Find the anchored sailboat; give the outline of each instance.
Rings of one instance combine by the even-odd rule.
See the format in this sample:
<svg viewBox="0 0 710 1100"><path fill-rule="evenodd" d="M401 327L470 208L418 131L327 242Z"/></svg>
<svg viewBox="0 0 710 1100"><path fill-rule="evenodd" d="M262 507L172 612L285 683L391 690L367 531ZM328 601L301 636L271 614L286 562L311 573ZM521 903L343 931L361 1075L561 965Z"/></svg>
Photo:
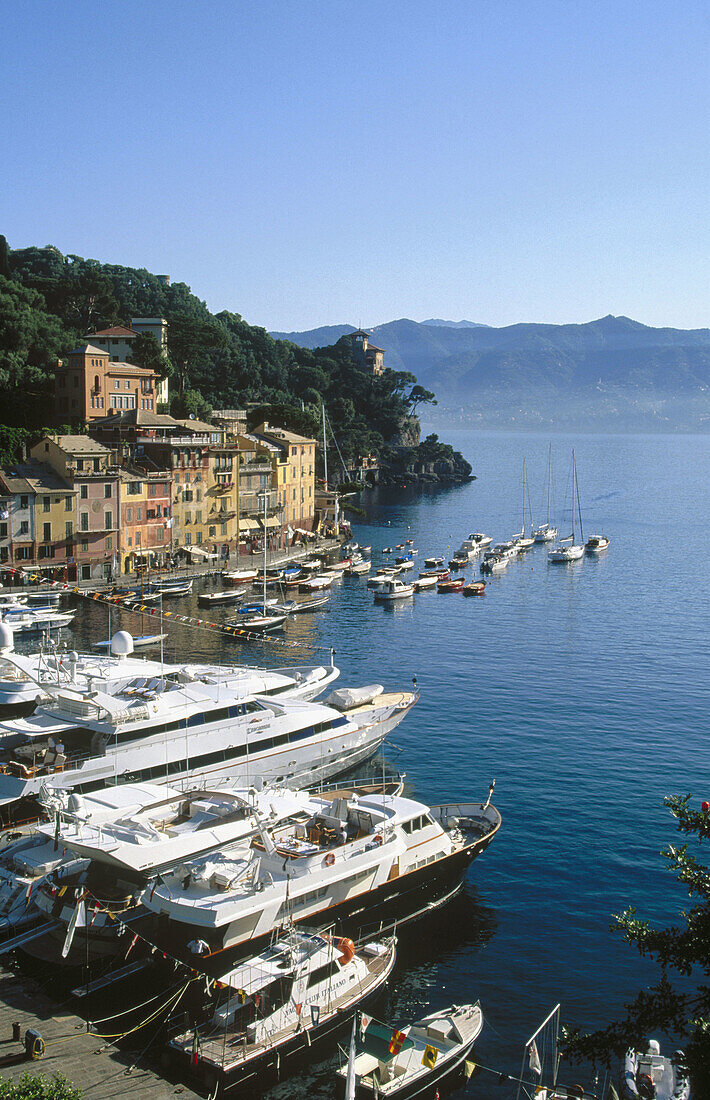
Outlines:
<svg viewBox="0 0 710 1100"><path fill-rule="evenodd" d="M555 526L551 525L551 494L552 472L551 458L552 456L552 446L550 442L548 457L547 486L547 521L534 529L533 534L535 542L540 543L544 543L554 541L558 535L558 530Z"/></svg>
<svg viewBox="0 0 710 1100"><path fill-rule="evenodd" d="M577 482L575 452L573 448L572 455L572 534L560 540L559 544L547 553L549 562L563 563L578 560L584 555L584 540L578 486ZM581 543L576 543L575 514L575 506L576 506L579 518L579 530Z"/></svg>

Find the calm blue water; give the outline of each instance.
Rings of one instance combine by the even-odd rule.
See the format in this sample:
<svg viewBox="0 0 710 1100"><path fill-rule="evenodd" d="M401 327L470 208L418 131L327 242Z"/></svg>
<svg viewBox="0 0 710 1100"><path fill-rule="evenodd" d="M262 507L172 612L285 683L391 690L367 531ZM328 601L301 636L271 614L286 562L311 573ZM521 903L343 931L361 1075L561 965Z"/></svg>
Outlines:
<svg viewBox="0 0 710 1100"><path fill-rule="evenodd" d="M567 1024L591 1029L605 1023L656 970L608 932L610 914L632 904L651 919L671 920L682 901L657 852L676 835L661 799L669 792L709 795L707 620L710 590L705 538L710 507L710 441L707 437L555 436L552 443L559 526L569 527L569 505L563 518L571 448L575 444L585 533L603 529L613 542L603 559L548 567L544 547L536 547L489 583L483 599L425 593L393 609L376 606L363 581L345 579L336 590L329 613L290 626L288 638L336 648L344 682L376 682L407 687L416 674L422 700L397 731L387 757L404 770L422 799L485 798L492 777L497 783L494 801L504 816L498 839L469 872L466 897L433 923L419 925L403 939L399 972L387 1005L393 1020L449 1003L480 998L488 1022L476 1051L480 1062L515 1073L524 1041L558 1000ZM478 480L465 487L435 492L370 493L366 520L353 523L356 539L373 545L373 562L381 561L380 549L411 536L421 555L453 552L470 530L483 530L499 541L520 529L521 465L525 455L535 519L541 520L549 438L532 434L461 432L452 440L471 462ZM312 659L308 649L277 652L265 643L249 649L178 627L170 644L183 655L244 657L273 664ZM333 1093L329 1064L323 1064L270 1095L328 1097ZM106 637L106 612L94 606L83 612L78 634ZM470 1082L468 1095L487 1096L491 1078Z"/></svg>

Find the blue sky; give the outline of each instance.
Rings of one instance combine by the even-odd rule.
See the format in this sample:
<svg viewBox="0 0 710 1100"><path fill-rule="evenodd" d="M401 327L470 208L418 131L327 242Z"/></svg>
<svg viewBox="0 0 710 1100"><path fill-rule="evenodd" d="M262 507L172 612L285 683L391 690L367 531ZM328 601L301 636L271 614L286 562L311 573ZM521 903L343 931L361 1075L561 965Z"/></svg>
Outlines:
<svg viewBox="0 0 710 1100"><path fill-rule="evenodd" d="M0 93L0 132L4 161L0 181L0 227L13 247L52 243L63 251L149 269L186 282L215 310L229 307L254 323L285 331L341 322L372 324L399 317L468 319L499 325L523 321L580 322L609 313L625 314L652 325L708 326L710 150L710 10L706 4L487 0L278 2L52 2L2 6L4 76Z"/></svg>

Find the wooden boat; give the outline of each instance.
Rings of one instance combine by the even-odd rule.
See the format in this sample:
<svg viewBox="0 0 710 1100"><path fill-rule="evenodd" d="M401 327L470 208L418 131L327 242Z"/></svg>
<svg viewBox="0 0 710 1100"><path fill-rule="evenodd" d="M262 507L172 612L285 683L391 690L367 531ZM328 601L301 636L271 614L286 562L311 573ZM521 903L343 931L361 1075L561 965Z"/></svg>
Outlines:
<svg viewBox="0 0 710 1100"><path fill-rule="evenodd" d="M482 581L473 581L463 587L463 595L469 597L483 594L486 587L486 582Z"/></svg>
<svg viewBox="0 0 710 1100"><path fill-rule="evenodd" d="M236 620L228 625L238 629L254 633L264 633L281 630L286 619L286 614L258 614L250 616L245 615L242 619Z"/></svg>
<svg viewBox="0 0 710 1100"><path fill-rule="evenodd" d="M459 591L463 590L464 584L464 578L451 578L437 582L437 591L442 594Z"/></svg>
<svg viewBox="0 0 710 1100"><path fill-rule="evenodd" d="M322 567L322 563L320 559L312 558L300 562L300 567L302 571L310 573L320 571Z"/></svg>
<svg viewBox="0 0 710 1100"><path fill-rule="evenodd" d="M416 592L418 592L435 589L439 580L436 575L428 576L424 576L420 575L419 579L414 581L413 586Z"/></svg>
<svg viewBox="0 0 710 1100"><path fill-rule="evenodd" d="M425 568L430 569L441 568L444 564L444 557L428 557L424 559Z"/></svg>
<svg viewBox="0 0 710 1100"><path fill-rule="evenodd" d="M263 600L251 602L241 607L238 613L242 615L262 614L272 608L276 607L278 601L276 597Z"/></svg>
<svg viewBox="0 0 710 1100"><path fill-rule="evenodd" d="M165 598L175 597L187 595L192 592L193 584L193 579L181 579L171 580L162 580L156 583L159 595Z"/></svg>
<svg viewBox="0 0 710 1100"><path fill-rule="evenodd" d="M208 607L219 606L236 603L243 598L247 590L246 588L235 589L222 590L210 593L201 593L198 597L198 605Z"/></svg>
<svg viewBox="0 0 710 1100"><path fill-rule="evenodd" d="M469 564L469 556L463 557L454 556L449 562L449 569L456 571L462 569Z"/></svg>
<svg viewBox="0 0 710 1100"><path fill-rule="evenodd" d="M330 600L330 596L326 595L300 601L288 601L294 604L290 611L290 614L297 614L314 612L325 606Z"/></svg>
<svg viewBox="0 0 710 1100"><path fill-rule="evenodd" d="M438 580L448 579L450 575L449 568L442 568L425 571L419 573L419 579L435 577Z"/></svg>
<svg viewBox="0 0 710 1100"><path fill-rule="evenodd" d="M328 565L327 570L336 573L345 571L352 565L352 558L347 558L332 563Z"/></svg>
<svg viewBox="0 0 710 1100"><path fill-rule="evenodd" d="M284 582L290 581L294 581L302 575L302 570L300 566L292 566L284 568L282 576Z"/></svg>
<svg viewBox="0 0 710 1100"><path fill-rule="evenodd" d="M257 575L256 569L246 570L222 571L221 576L222 580L228 585L235 586L239 586L253 582Z"/></svg>
<svg viewBox="0 0 710 1100"><path fill-rule="evenodd" d="M352 562L348 568L344 571L346 576L359 576L367 574L371 570L371 565L370 561L361 561L357 562Z"/></svg>
<svg viewBox="0 0 710 1100"><path fill-rule="evenodd" d="M347 1100L367 1100L391 1098L395 1100L422 1096L433 1097L435 1086L459 1073L463 1075L464 1065L484 1025L480 1002L474 1004L452 1005L407 1025L390 1026L370 1017L362 1016L360 1020L360 1042L354 1027L347 1064L338 1069L342 1094Z"/></svg>
<svg viewBox="0 0 710 1100"><path fill-rule="evenodd" d="M332 576L327 576L323 574L319 574L299 583L299 591L306 592L331 588L333 580Z"/></svg>

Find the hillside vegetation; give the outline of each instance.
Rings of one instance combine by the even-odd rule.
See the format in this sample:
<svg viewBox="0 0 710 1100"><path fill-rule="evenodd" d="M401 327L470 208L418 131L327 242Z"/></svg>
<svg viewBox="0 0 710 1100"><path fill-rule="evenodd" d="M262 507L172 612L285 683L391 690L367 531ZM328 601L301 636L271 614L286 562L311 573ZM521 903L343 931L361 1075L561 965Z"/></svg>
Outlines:
<svg viewBox="0 0 710 1100"><path fill-rule="evenodd" d="M423 385L437 392L439 407L432 419L490 426L511 425L570 428L704 429L710 421L710 329L686 330L648 327L625 317L608 316L583 325L519 324L498 329L469 323L416 322L403 318L372 329L374 342L386 349L386 360L394 369L414 372ZM309 346L320 330L290 334L293 341Z"/></svg>
<svg viewBox="0 0 710 1100"><path fill-rule="evenodd" d="M0 452L11 452L20 438L52 422L55 363L93 330L139 317L162 316L168 320L168 363L161 359L153 337L142 338L136 361L171 375L171 413L181 415L207 416L213 407L243 408L253 402L252 424L264 419L315 437L321 435L321 401L325 402L329 423L346 464L359 455L381 452L385 444L397 444L398 435L418 406L433 399L410 372L387 370L378 378L356 366L348 339L312 350L271 336L262 328L250 325L237 313L224 311L214 316L184 282L166 283L147 271L63 254L53 246L11 250L0 237L0 397L4 406L5 435L0 437Z"/></svg>

